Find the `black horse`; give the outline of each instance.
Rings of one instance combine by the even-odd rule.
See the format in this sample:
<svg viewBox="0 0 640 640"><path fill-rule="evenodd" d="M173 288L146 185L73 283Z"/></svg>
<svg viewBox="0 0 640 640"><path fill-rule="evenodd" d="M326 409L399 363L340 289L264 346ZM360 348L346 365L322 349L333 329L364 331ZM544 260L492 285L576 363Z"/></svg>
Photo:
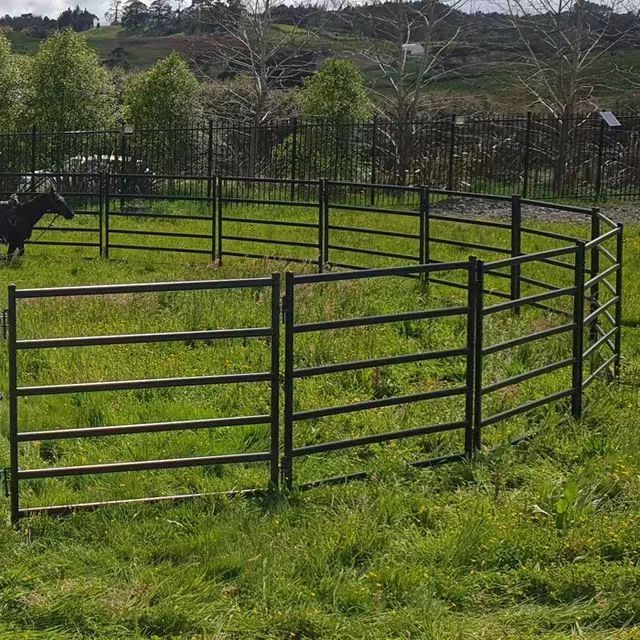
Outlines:
<svg viewBox="0 0 640 640"><path fill-rule="evenodd" d="M75 216L72 210L61 195L52 187L47 192L38 195L28 202L18 206L15 215L15 223L11 221L7 215L0 215L0 238L8 247L8 260L12 258L16 252L21 257L24 253L24 244L31 236L34 227L46 213L53 213L61 215L66 219L71 219Z"/></svg>

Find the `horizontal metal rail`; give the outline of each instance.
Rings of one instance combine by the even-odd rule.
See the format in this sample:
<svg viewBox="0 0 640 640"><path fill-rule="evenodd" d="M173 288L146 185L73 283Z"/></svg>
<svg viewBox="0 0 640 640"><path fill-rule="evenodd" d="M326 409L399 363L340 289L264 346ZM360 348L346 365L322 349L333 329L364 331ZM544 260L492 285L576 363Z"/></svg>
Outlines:
<svg viewBox="0 0 640 640"><path fill-rule="evenodd" d="M576 358L568 358L563 360L546 365L537 368L488 385L482 388L482 393L491 393L504 388L515 385L540 376L545 375L574 364Z"/></svg>
<svg viewBox="0 0 640 640"><path fill-rule="evenodd" d="M181 201L212 203L212 197L204 195L170 194L163 194L159 193L149 194L120 192L117 188L109 191L108 195L108 199L133 201L137 200L150 201L150 200L157 201L159 200L172 202Z"/></svg>
<svg viewBox="0 0 640 640"><path fill-rule="evenodd" d="M228 256L267 260L308 265L309 264L317 264L318 260L314 258L299 258L287 256L270 255L258 254L250 252L229 251L225 248L221 253L221 255Z"/></svg>
<svg viewBox="0 0 640 640"><path fill-rule="evenodd" d="M42 226L35 226L32 231L40 231L61 232L66 233L70 232L85 233L97 233L101 230L99 228L81 227L74 227Z"/></svg>
<svg viewBox="0 0 640 640"><path fill-rule="evenodd" d="M599 246L608 240L618 235L620 231L618 227L613 229L596 238L585 243L585 249L589 249L594 247Z"/></svg>
<svg viewBox="0 0 640 640"><path fill-rule="evenodd" d="M313 243L297 241L280 240L265 238L248 237L232 235L221 235L222 239L227 240L254 243L272 244L282 246L289 246L318 249L318 243Z"/></svg>
<svg viewBox="0 0 640 640"><path fill-rule="evenodd" d="M367 278L413 274L429 274L437 272L461 271L468 272L469 265L468 260L464 262L440 263L433 262L428 264L412 266L404 266L364 269L361 271L353 273L347 272L332 272L317 274L294 274L294 280L295 284L305 284Z"/></svg>
<svg viewBox="0 0 640 640"><path fill-rule="evenodd" d="M271 329L267 327L252 328L224 329L151 333L68 337L21 340L16 340L16 348L20 350L31 349L70 347L116 345L155 343L166 342L200 340L215 340L226 339L267 337L271 335Z"/></svg>
<svg viewBox="0 0 640 640"><path fill-rule="evenodd" d="M28 240L25 244L32 245L64 246L89 247L99 247L101 243L97 242L66 241L37 240Z"/></svg>
<svg viewBox="0 0 640 640"><path fill-rule="evenodd" d="M210 249L201 249L181 247L167 247L151 245L139 245L119 244L109 242L109 249L117 249L136 250L151 251L166 252L185 253L207 255L211 255Z"/></svg>
<svg viewBox="0 0 640 640"><path fill-rule="evenodd" d="M63 439L71 439L101 437L132 434L143 434L176 431L225 428L229 427L268 424L272 418L268 415L257 415L226 418L218 418L135 424L127 425L118 425L103 427L97 427L62 429L55 429L36 431L24 431L17 434L18 442L40 441Z"/></svg>
<svg viewBox="0 0 640 640"><path fill-rule="evenodd" d="M590 288L604 280L609 275L616 272L620 269L620 265L616 263L612 265L594 277L587 281L586 281L584 285L585 289Z"/></svg>
<svg viewBox="0 0 640 640"><path fill-rule="evenodd" d="M171 214L130 211L112 211L110 210L108 214L109 218L116 217L122 217L128 219L157 219L198 221L211 223L211 218L204 215L197 215Z"/></svg>
<svg viewBox="0 0 640 640"><path fill-rule="evenodd" d="M613 306L619 301L619 297L615 296L604 303L600 305L590 313L584 318L584 322L585 326L589 324L599 317L598 316L608 310L612 306ZM611 316L610 318L612 321L613 319Z"/></svg>
<svg viewBox="0 0 640 640"><path fill-rule="evenodd" d="M175 387L200 386L254 382L268 382L271 378L271 372L257 372L255 373L245 373L199 376L162 378L127 380L76 383L17 387L16 392L19 397L53 395L93 392L142 389L154 389Z"/></svg>
<svg viewBox="0 0 640 640"><path fill-rule="evenodd" d="M123 235L136 235L148 237L157 237L180 238L203 239L210 240L212 234L201 234L186 232L151 231L145 230L119 229L109 228L109 234L112 235L118 234ZM116 246L110 242L109 246L111 247Z"/></svg>
<svg viewBox="0 0 640 640"><path fill-rule="evenodd" d="M86 475L151 470L155 470L240 463L267 462L271 459L271 452L231 454L222 455L147 461L136 461L64 467L58 467L24 470L18 470L18 479L23 480Z"/></svg>
<svg viewBox="0 0 640 640"><path fill-rule="evenodd" d="M602 371L611 366L617 358L617 354L614 354L602 363L583 381L582 388L584 389L594 381Z"/></svg>
<svg viewBox="0 0 640 640"><path fill-rule="evenodd" d="M558 335L571 331L575 328L575 323L570 323L543 330L522 336L484 347L482 350L482 355L489 355L511 348L518 347L533 341Z"/></svg>
<svg viewBox="0 0 640 640"><path fill-rule="evenodd" d="M268 200L249 198L236 198L224 197L220 199L221 203L234 205L239 204L268 205L272 205L294 207L318 208L318 202L292 201L274 199Z"/></svg>
<svg viewBox="0 0 640 640"><path fill-rule="evenodd" d="M209 290L266 287L271 286L271 278L251 278L219 280L182 281L151 283L87 285L60 287L16 289L16 298L20 299L104 295L132 293L146 293L155 292Z"/></svg>
<svg viewBox="0 0 640 640"><path fill-rule="evenodd" d="M522 264L533 261L547 262L551 258L571 254L575 254L576 250L575 247L562 247L564 248L553 249L530 254L525 254L495 261L489 261L484 263L485 268L494 270L499 268ZM575 267L568 263L561 262L555 265L565 268L573 269Z"/></svg>
<svg viewBox="0 0 640 640"><path fill-rule="evenodd" d="M462 248L478 249L491 252L510 255L511 250L506 248L498 247L476 243L453 240L433 236L429 238L430 243L440 244Z"/></svg>
<svg viewBox="0 0 640 640"><path fill-rule="evenodd" d="M232 222L264 225L271 226L277 226L295 228L304 228L317 230L318 225L316 224L292 221L268 220L263 220L252 218L243 218L237 217L221 216L220 219L224 222Z"/></svg>
<svg viewBox="0 0 640 640"><path fill-rule="evenodd" d="M525 306L533 302L540 302L564 296L575 294L575 287L571 286L557 289L552 291L526 296L510 301L489 306L483 309L483 315L488 315L519 307Z"/></svg>
<svg viewBox="0 0 640 640"><path fill-rule="evenodd" d="M521 232L527 234L550 239L553 239L565 242L566 241L576 243L582 242L582 240L574 236L567 235L549 231L528 227L521 227Z"/></svg>
<svg viewBox="0 0 640 640"><path fill-rule="evenodd" d="M329 224L328 227L331 230L348 232L361 233L368 235L379 235L385 237L393 237L420 240L420 236L417 234L406 233L402 232L381 230L363 227L354 227ZM317 228L316 224L311 226Z"/></svg>
<svg viewBox="0 0 640 640"><path fill-rule="evenodd" d="M481 424L482 428L516 416L525 412L568 397L572 395L573 391L572 389L562 391L551 394L539 399L530 401L518 407L501 412L482 420Z"/></svg>
<svg viewBox="0 0 640 640"><path fill-rule="evenodd" d="M618 331L619 327L615 326L608 331L586 349L583 354L583 357L586 358L590 356L595 352L604 344L608 344L611 337L615 335Z"/></svg>
<svg viewBox="0 0 640 640"><path fill-rule="evenodd" d="M418 218L421 214L417 211L400 209L396 210L396 209L383 208L377 207L375 208L362 205L356 205L338 204L330 203L330 209L334 210L355 211L361 213L372 213L390 215L395 215L407 217Z"/></svg>
<svg viewBox="0 0 640 640"><path fill-rule="evenodd" d="M21 508L18 512L19 518L37 515L46 515L50 517L57 517L71 514L80 511L93 511L103 507L112 506L118 506L155 504L169 502L180 502L193 499L215 497L225 497L232 498L242 496L261 496L267 494L268 490L255 488L253 489L236 490L224 492L208 492L137 498L108 500L79 503Z"/></svg>
<svg viewBox="0 0 640 640"><path fill-rule="evenodd" d="M381 398L332 407L326 407L318 409L295 412L293 414L293 419L297 421L315 419L372 409L383 408L403 404L407 404L429 400L452 397L465 394L467 391L466 387L456 387L454 388L438 390L385 398Z"/></svg>
<svg viewBox="0 0 640 640"><path fill-rule="evenodd" d="M436 220L440 221L471 225L502 229L508 230L511 229L511 225L507 223L498 222L490 220L471 218L465 218L461 216L457 216L434 213L430 211L428 216L430 220Z"/></svg>
<svg viewBox="0 0 640 640"><path fill-rule="evenodd" d="M543 201L527 199L521 199L521 204L543 208L550 208L559 211L573 213L579 213L589 215L593 215L593 210L585 207L578 207L571 205L565 205L558 203L554 203Z"/></svg>
<svg viewBox="0 0 640 640"><path fill-rule="evenodd" d="M483 199L496 201L511 202L511 196L508 196L496 194L486 194L475 192L470 192L431 188L429 193L433 194L457 197L475 199Z"/></svg>
<svg viewBox="0 0 640 640"><path fill-rule="evenodd" d="M463 356L468 354L467 348L458 348L425 353L409 354L383 357L364 360L353 361L295 369L293 370L293 378L306 378L316 376L348 371L359 370L369 368L412 363L438 359L442 359Z"/></svg>
<svg viewBox="0 0 640 640"><path fill-rule="evenodd" d="M466 428L468 425L463 421L455 422L405 429L399 431L374 434L343 440L326 442L314 445L310 445L292 449L292 456L296 457L327 452L365 445L375 444L404 438L421 436L431 434Z"/></svg>
<svg viewBox="0 0 640 640"><path fill-rule="evenodd" d="M302 333L320 331L328 329L337 329L375 325L395 322L427 319L447 317L461 315L467 313L467 307L450 307L448 308L434 309L421 311L397 313L380 316L367 316L309 323L303 323L294 325L294 333Z"/></svg>
<svg viewBox="0 0 640 640"><path fill-rule="evenodd" d="M340 485L355 481L366 480L371 474L367 471L360 471L347 474L339 475L311 481L298 485L298 490L305 491L320 487ZM463 461L468 457L463 453L457 453L440 456L425 460L407 462L408 466L419 468L435 467L450 463Z"/></svg>
<svg viewBox="0 0 640 640"><path fill-rule="evenodd" d="M394 258L412 261L419 262L419 257L391 252L380 251L340 245L335 245L329 244L327 248L337 251L356 253L360 254Z"/></svg>
<svg viewBox="0 0 640 640"><path fill-rule="evenodd" d="M319 180L290 179L262 177L244 176L235 176L223 175L217 178L222 182L235 182L268 183L289 185L291 184L309 186L319 186Z"/></svg>
<svg viewBox="0 0 640 640"><path fill-rule="evenodd" d="M615 255L611 252L605 247L601 246L598 247L600 253L606 257L613 263L617 263L619 261L618 260Z"/></svg>

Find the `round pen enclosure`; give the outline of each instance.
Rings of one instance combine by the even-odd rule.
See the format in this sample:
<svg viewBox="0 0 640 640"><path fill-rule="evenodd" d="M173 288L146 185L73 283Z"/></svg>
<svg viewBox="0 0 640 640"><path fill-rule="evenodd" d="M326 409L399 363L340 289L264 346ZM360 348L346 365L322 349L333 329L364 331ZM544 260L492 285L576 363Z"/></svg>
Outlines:
<svg viewBox="0 0 640 640"><path fill-rule="evenodd" d="M620 369L622 228L600 211L521 199L414 187L252 178L65 174L49 176L77 212L71 223L56 221L36 243L55 246L60 255L108 257L113 265L135 253L148 265L189 263L190 280L29 288L9 286L6 318L10 436L9 487L13 520L38 512L59 513L111 503L172 499L215 493L248 493L348 481L390 469L429 466L471 458L477 451L524 439L545 422L581 417L586 389L593 381L616 379ZM31 245L23 261L52 250ZM3 188L10 191L14 176L3 175ZM149 267L155 281L167 272Z"/></svg>

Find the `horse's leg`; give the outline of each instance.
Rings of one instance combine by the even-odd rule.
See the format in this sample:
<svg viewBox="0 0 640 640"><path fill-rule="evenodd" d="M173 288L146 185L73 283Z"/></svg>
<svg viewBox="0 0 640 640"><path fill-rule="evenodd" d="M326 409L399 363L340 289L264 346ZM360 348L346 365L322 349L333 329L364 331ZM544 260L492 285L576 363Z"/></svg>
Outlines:
<svg viewBox="0 0 640 640"><path fill-rule="evenodd" d="M19 256L23 256L25 252L24 244L23 244L18 247L18 251L17 255Z"/></svg>
<svg viewBox="0 0 640 640"><path fill-rule="evenodd" d="M9 243L8 248L7 257L8 261L11 261L15 256L16 251L18 248L17 244L11 243Z"/></svg>

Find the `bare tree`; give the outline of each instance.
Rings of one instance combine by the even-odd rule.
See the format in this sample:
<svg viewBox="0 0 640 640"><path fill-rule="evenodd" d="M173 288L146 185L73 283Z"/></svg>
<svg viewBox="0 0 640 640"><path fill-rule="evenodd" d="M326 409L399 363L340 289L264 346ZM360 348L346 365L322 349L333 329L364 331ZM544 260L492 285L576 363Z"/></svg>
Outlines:
<svg viewBox="0 0 640 640"><path fill-rule="evenodd" d="M123 0L110 0L109 8L105 14L105 18L112 24L119 24L120 18L120 10Z"/></svg>
<svg viewBox="0 0 640 640"><path fill-rule="evenodd" d="M279 23L277 12L285 10L284 0L231 0L226 4L216 0L200 13L204 35L195 59L199 69L206 78L217 83L223 80L242 79L237 83L231 81L224 84L230 98L237 106L236 116L250 125L249 155L250 171L255 173L260 145L260 125L271 118L272 94L276 91L300 84L303 77L311 72L315 66L315 56L308 44L313 35L308 31L294 25L284 26ZM216 70L215 76L210 70Z"/></svg>
<svg viewBox="0 0 640 640"><path fill-rule="evenodd" d="M597 91L606 88L609 75L602 72L603 58L615 48L620 47L637 27L638 7L629 5L625 0L612 0L607 4L597 4L584 0L506 0L505 7L510 17L510 21L521 46L521 60L516 66L515 77L535 104L539 105L558 120L556 158L553 180L553 190L558 193L565 176L568 144L580 123L577 118L580 112L594 111L598 106Z"/></svg>
<svg viewBox="0 0 640 640"><path fill-rule="evenodd" d="M393 143L396 148L399 181L405 181L408 168L413 135L412 124L419 113L421 102L432 84L455 72L457 65L454 59L455 49L464 46L463 27L465 21L460 11L469 0L452 0L447 4L434 0L421 0L417 2L402 0L391 2L377 0L370 5L353 4L344 14L359 38L358 53L377 69L380 80L372 89L378 96L377 104L381 112L395 123L395 131Z"/></svg>

